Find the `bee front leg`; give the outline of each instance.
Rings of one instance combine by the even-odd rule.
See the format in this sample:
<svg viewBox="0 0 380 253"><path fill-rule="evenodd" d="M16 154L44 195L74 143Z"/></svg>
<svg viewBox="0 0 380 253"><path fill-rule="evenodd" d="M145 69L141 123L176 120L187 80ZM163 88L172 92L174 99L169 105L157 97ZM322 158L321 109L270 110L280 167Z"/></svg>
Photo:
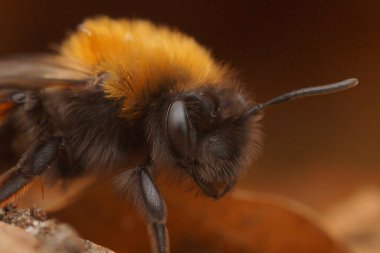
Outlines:
<svg viewBox="0 0 380 253"><path fill-rule="evenodd" d="M135 169L127 171L118 177L117 184L122 192L126 192L142 214L144 219L148 224L148 230L150 235L152 246L152 251L155 253L169 253L169 240L166 225L166 207L163 199L157 187L156 186L152 177L148 166L142 166Z"/></svg>
<svg viewBox="0 0 380 253"><path fill-rule="evenodd" d="M11 169L0 176L0 207L7 202L15 199L18 195L22 193L28 188L27 186L31 183L35 176L41 175L50 165L53 162L57 155L62 142L61 138L55 137L49 141L45 142L36 141L22 156L19 161L17 165Z"/></svg>

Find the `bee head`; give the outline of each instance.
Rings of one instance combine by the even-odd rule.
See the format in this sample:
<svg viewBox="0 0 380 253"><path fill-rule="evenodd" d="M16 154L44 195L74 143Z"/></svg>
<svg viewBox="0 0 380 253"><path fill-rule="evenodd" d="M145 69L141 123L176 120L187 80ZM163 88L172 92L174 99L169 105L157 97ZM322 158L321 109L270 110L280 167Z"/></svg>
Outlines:
<svg viewBox="0 0 380 253"><path fill-rule="evenodd" d="M359 80L352 78L328 85L305 88L286 93L261 104L253 104L239 90L220 86L205 86L186 92L180 92L175 95L168 95L162 99L154 109L150 110L147 119L147 131L148 139L152 146L152 162L164 166L171 163L185 171L208 197L218 198L228 192L235 183L240 172L261 148L261 134L259 121L263 110L273 105L304 97L338 92L356 86Z"/></svg>
<svg viewBox="0 0 380 253"><path fill-rule="evenodd" d="M235 183L239 173L255 155L261 145L261 138L259 120L259 115L252 117L242 117L251 103L243 94L236 89L230 88L222 88L210 86L205 86L193 90L180 93L170 99L163 108L166 108L162 114L161 126L156 127L162 130L160 138L150 138L153 142L153 160L161 161L165 158L188 174L207 196L214 198L218 198L224 195ZM159 140L160 144L154 144L155 140ZM162 149L167 149L164 153Z"/></svg>

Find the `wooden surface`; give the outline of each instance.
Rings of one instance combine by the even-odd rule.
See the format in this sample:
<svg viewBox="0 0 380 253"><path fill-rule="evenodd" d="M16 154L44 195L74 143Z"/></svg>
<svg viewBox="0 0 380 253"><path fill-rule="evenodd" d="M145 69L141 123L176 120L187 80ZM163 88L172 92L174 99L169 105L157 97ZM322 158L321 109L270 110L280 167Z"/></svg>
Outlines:
<svg viewBox="0 0 380 253"><path fill-rule="evenodd" d="M94 244L89 241L80 238L77 233L69 225L60 223L54 220L47 219L45 212L38 208L19 209L11 205L7 205L6 207L0 210L0 253L86 253L112 253L113 251Z"/></svg>

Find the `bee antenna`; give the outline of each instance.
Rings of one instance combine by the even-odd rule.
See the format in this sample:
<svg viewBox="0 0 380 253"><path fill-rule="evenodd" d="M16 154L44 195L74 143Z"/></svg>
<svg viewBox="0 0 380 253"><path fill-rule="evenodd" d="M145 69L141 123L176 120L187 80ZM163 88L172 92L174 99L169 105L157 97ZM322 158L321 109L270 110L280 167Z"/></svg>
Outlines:
<svg viewBox="0 0 380 253"><path fill-rule="evenodd" d="M260 103L249 109L244 113L244 116L250 116L254 115L268 107L277 104L279 104L301 98L310 96L328 94L338 92L354 87L358 84L358 80L355 78L351 78L338 82L324 85L305 88L289 92L274 98L264 103Z"/></svg>

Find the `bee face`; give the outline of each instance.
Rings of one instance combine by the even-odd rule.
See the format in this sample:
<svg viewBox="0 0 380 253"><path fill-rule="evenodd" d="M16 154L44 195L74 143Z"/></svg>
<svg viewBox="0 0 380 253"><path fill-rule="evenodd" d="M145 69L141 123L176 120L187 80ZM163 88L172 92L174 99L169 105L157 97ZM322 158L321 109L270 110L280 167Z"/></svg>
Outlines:
<svg viewBox="0 0 380 253"><path fill-rule="evenodd" d="M260 116L245 118L241 117L251 103L248 99L243 96L238 90L231 88L217 88L205 85L200 88L178 94L166 101L161 114L161 126L156 125L157 129L161 129L161 137L155 136L151 138L153 145L153 160L168 161L188 174L207 196L214 198L218 198L224 195L234 184L240 171L255 156L253 150L259 150L261 139L259 120ZM151 133L156 132L151 129ZM156 140L161 140L158 144Z"/></svg>

